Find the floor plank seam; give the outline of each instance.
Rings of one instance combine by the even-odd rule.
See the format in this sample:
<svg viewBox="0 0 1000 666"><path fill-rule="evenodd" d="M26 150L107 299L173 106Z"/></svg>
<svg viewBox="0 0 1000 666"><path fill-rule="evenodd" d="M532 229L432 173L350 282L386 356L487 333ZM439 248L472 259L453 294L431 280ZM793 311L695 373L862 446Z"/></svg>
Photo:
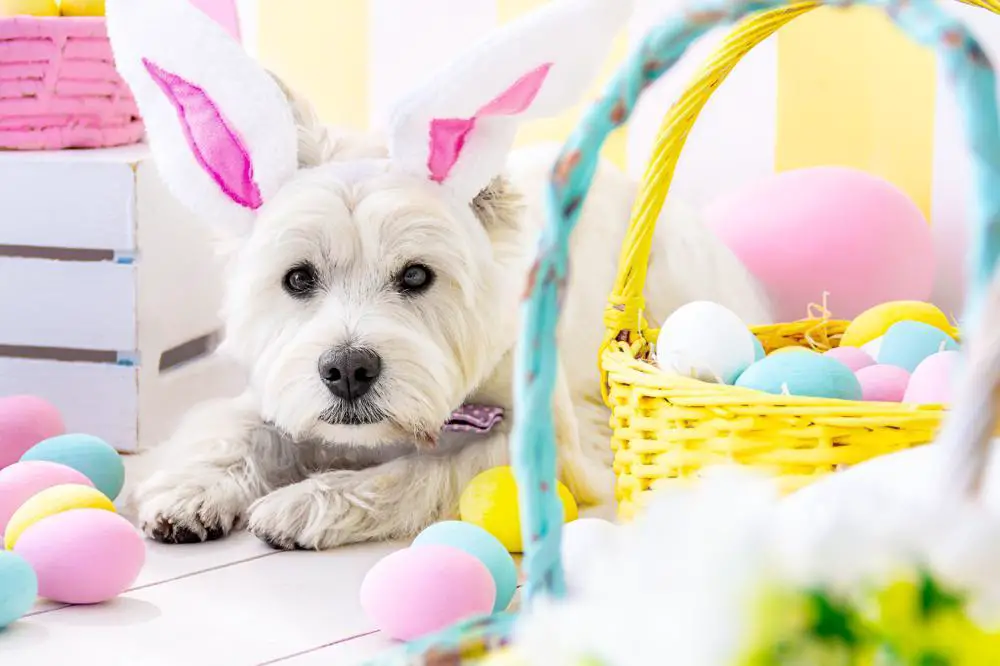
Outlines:
<svg viewBox="0 0 1000 666"><path fill-rule="evenodd" d="M305 650L281 657L256 664L253 666L270 666L320 651L327 648L347 643L355 640L372 636L379 633L377 629L367 632L336 640Z"/></svg>

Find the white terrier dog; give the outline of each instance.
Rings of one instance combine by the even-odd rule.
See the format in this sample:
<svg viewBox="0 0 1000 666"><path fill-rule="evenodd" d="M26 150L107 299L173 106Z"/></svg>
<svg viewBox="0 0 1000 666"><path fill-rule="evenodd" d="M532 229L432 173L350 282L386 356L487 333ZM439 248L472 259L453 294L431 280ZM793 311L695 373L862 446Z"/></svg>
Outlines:
<svg viewBox="0 0 1000 666"><path fill-rule="evenodd" d="M162 450L170 461L136 489L133 497L143 531L156 540L175 543L215 539L243 526L273 547L322 549L356 541L405 537L454 512L462 489L478 472L507 462L512 367L520 301L544 216L544 196L554 150L542 147L508 158L517 128L524 120L556 114L579 101L632 7L624 0L561 0L501 31L402 101L392 118L387 141L336 133L318 124L307 105L284 89L208 19L177 0L108 0L108 24L118 66L139 101L158 168L178 199L228 234L224 349L249 370L250 384L241 397L207 404L190 414ZM597 175L574 239L575 273L570 281L562 329L563 368L554 402L561 477L581 502L599 501L610 489L607 413L600 403L595 362L605 304L635 189L622 174L604 164ZM676 214L658 240L649 275L650 314L661 315L692 299L716 299L754 323L768 319L759 291L741 264L696 219Z"/></svg>

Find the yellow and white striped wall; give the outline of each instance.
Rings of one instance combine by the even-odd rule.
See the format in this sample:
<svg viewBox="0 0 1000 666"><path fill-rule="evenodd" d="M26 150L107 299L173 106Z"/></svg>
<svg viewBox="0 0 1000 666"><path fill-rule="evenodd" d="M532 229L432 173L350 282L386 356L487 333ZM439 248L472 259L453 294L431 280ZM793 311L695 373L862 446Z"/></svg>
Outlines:
<svg viewBox="0 0 1000 666"><path fill-rule="evenodd" d="M680 161L673 192L698 205L775 171L822 164L854 166L885 177L906 191L927 215L939 246L939 272L936 300L949 310L959 307L964 222L970 179L959 113L932 54L913 45L874 10L854 9L846 11L819 10L800 18L750 53L706 106ZM543 0L238 0L244 40L248 49L297 88L310 96L327 122L364 127L377 126L395 96L432 67L436 67L497 26L547 2ZM655 132L666 109L723 35L719 30L701 41L676 69L646 95L629 126L610 139L605 155L637 176L641 173ZM676 3L671 0L639 0L636 16L613 49L604 75L609 75L647 29ZM1000 17L955 3L952 9L974 29L996 62L1000 62ZM585 104L559 118L535 123L523 130L518 141L561 140L573 129Z"/></svg>

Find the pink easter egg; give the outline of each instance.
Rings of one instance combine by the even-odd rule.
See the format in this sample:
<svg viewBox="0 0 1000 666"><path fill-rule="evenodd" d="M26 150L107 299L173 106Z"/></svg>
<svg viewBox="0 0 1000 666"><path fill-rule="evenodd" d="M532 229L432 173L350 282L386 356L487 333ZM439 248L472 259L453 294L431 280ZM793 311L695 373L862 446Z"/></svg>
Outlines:
<svg viewBox="0 0 1000 666"><path fill-rule="evenodd" d="M953 382L953 377L960 359L960 352L955 350L949 350L930 355L919 364L913 371L909 385L903 399L905 403L947 405L951 403Z"/></svg>
<svg viewBox="0 0 1000 666"><path fill-rule="evenodd" d="M378 562L366 575L360 590L361 605L368 617L382 632L397 640L410 640L444 628L463 619L492 612L496 593L495 582L487 567L477 559L463 551L447 546L428 544L395 552Z"/></svg>
<svg viewBox="0 0 1000 666"><path fill-rule="evenodd" d="M126 519L115 513L98 509L75 509L46 517L25 530L14 547L14 552L24 558L36 572L39 583L39 595L57 602L75 604L92 604L109 600L127 590L138 576L145 561L146 551L145 542L138 532Z"/></svg>
<svg viewBox="0 0 1000 666"><path fill-rule="evenodd" d="M48 438L64 434L65 428L62 418L57 409L45 400L35 396L24 395L4 398L0 399L0 470L18 461L25 452L36 444Z"/></svg>
<svg viewBox="0 0 1000 666"><path fill-rule="evenodd" d="M779 321L791 321L805 317L809 304L822 302L825 292L829 294L827 306L840 319L851 319L874 305L897 300L929 300L933 284L935 259L930 227L919 208L902 191L885 180L854 169L825 166L784 172L770 177L716 203L707 212L708 223L764 287L776 309Z"/></svg>
<svg viewBox="0 0 1000 666"><path fill-rule="evenodd" d="M862 388L862 400L868 401L891 402L901 402L907 389L910 379L910 373L906 370L897 366L885 365L871 365L858 370L855 374Z"/></svg>
<svg viewBox="0 0 1000 666"><path fill-rule="evenodd" d="M863 350L857 347L845 346L831 349L824 353L824 355L833 358L848 367L851 371L855 373L863 368L874 365L876 361Z"/></svg>
<svg viewBox="0 0 1000 666"><path fill-rule="evenodd" d="M20 506L28 499L39 492L53 486L67 484L75 484L93 487L93 482L81 472L67 466L47 461L20 461L0 470L0 536L2 536L11 517Z"/></svg>

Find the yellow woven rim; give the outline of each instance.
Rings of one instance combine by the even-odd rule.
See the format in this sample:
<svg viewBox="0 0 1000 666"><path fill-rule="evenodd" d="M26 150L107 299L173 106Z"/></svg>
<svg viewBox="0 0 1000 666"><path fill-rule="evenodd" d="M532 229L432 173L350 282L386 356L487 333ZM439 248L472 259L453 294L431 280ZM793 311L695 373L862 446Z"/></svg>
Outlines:
<svg viewBox="0 0 1000 666"><path fill-rule="evenodd" d="M663 119L642 183L619 260L619 271L604 317L606 332L599 355L602 395L611 411L620 514L627 519L642 505L647 490L695 477L701 468L720 461L738 462L777 474L789 491L840 467L931 440L940 420L943 407L827 400L773 395L668 375L645 361L659 332L645 319L643 294L653 234L667 195L680 154L702 108L744 55L791 20L820 6L814 2L800 2L752 16L737 25ZM820 317L754 329L768 351L796 343L822 350L836 345L847 323ZM999 13L1000 0L960 0Z"/></svg>

